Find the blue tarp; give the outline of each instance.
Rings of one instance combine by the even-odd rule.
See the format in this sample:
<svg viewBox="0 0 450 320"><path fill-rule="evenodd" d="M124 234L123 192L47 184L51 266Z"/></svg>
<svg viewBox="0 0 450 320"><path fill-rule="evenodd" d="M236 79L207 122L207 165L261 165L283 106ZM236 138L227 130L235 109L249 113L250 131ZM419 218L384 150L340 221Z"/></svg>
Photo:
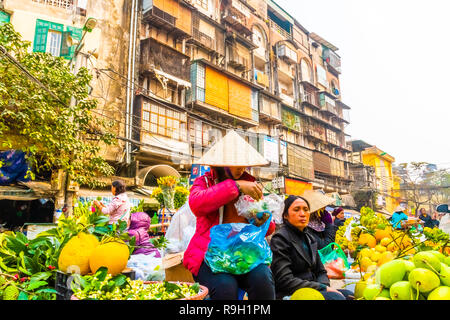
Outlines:
<svg viewBox="0 0 450 320"><path fill-rule="evenodd" d="M31 180L31 177L26 177L27 173L30 168L25 157L25 153L21 151L15 150L7 150L9 151L0 152L0 185L9 185L19 181L23 182L27 182Z"/></svg>

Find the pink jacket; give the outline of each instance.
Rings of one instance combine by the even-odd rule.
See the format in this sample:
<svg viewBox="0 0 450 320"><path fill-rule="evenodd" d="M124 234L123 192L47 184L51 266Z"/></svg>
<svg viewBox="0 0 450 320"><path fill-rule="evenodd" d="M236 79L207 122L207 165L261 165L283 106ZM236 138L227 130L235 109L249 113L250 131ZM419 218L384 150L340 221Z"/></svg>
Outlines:
<svg viewBox="0 0 450 320"><path fill-rule="evenodd" d="M183 261L184 266L195 276L196 276L202 263L210 241L210 229L219 223L219 208L239 197L239 191L235 183L231 178L217 184L213 181L218 177L214 169L202 176L197 178L190 190L189 205L193 213L197 217L196 230L184 254ZM256 181L254 177L245 172L240 180ZM266 235L270 235L276 229L273 220ZM208 188L205 180L205 176L208 181Z"/></svg>
<svg viewBox="0 0 450 320"><path fill-rule="evenodd" d="M110 216L109 224L117 223L119 219L129 222L131 205L125 192L113 197L112 201L106 206L101 209L102 213Z"/></svg>

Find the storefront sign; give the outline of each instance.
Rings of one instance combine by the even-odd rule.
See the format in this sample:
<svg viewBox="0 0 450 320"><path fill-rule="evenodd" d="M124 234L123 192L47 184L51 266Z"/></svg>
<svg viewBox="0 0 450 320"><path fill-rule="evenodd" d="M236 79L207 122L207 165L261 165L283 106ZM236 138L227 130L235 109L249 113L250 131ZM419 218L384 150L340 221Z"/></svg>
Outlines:
<svg viewBox="0 0 450 320"><path fill-rule="evenodd" d="M313 188L312 184L307 182L286 178L285 179L285 193L291 195L301 195L303 194L305 190L312 190Z"/></svg>
<svg viewBox="0 0 450 320"><path fill-rule="evenodd" d="M275 163L279 163L279 159L278 140L276 139L265 135L263 144L264 143L263 147L264 153L264 158L269 161Z"/></svg>
<svg viewBox="0 0 450 320"><path fill-rule="evenodd" d="M210 171L210 167L196 164L193 164L191 168L191 172L189 182L190 185L192 185L197 177L201 176Z"/></svg>

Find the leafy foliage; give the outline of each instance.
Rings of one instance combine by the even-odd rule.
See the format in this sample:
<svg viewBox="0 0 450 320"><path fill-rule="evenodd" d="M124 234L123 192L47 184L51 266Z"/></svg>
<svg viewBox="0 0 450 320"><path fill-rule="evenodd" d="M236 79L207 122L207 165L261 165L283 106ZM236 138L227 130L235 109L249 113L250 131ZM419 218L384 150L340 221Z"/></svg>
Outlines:
<svg viewBox="0 0 450 320"><path fill-rule="evenodd" d="M97 108L97 100L89 98L89 84L92 77L86 68L82 68L75 74L71 71L67 61L63 58L40 52L29 52L30 43L22 40L20 34L16 32L10 22L0 25L0 43L6 50L22 67L47 88L49 92L28 76L1 53L0 66L0 133L2 137L2 148L23 150L28 156L28 160L36 173L58 169L66 171L76 182L94 187L101 184L96 177L113 175L113 168L98 154L101 144L111 144L115 141L109 130L113 124L94 116L93 110Z"/></svg>

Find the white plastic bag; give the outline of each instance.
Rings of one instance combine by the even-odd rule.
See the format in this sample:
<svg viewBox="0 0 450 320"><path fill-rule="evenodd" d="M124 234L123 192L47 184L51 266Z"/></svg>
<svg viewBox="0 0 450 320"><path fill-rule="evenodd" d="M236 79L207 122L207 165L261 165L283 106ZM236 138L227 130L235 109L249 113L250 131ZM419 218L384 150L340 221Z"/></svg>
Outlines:
<svg viewBox="0 0 450 320"><path fill-rule="evenodd" d="M192 212L187 201L173 216L166 232L165 236L168 242L165 252L168 253L176 253L185 251L191 239L195 232L196 226L196 217Z"/></svg>
<svg viewBox="0 0 450 320"><path fill-rule="evenodd" d="M441 219L439 224L439 228L443 231L449 234L450 234L450 213L446 213Z"/></svg>
<svg viewBox="0 0 450 320"><path fill-rule="evenodd" d="M143 254L131 255L127 263L127 267L133 269L135 272L135 278L136 280L140 279L146 281L161 281L165 279L165 272L162 266L162 257L155 257L155 253L152 253L148 255Z"/></svg>
<svg viewBox="0 0 450 320"><path fill-rule="evenodd" d="M284 208L284 197L274 194L270 194L263 197L263 199L256 201L248 195L241 195L235 205L238 214L248 219L251 224L255 218L262 219L266 215L272 214L272 219L275 223L280 224L283 222L282 215Z"/></svg>

